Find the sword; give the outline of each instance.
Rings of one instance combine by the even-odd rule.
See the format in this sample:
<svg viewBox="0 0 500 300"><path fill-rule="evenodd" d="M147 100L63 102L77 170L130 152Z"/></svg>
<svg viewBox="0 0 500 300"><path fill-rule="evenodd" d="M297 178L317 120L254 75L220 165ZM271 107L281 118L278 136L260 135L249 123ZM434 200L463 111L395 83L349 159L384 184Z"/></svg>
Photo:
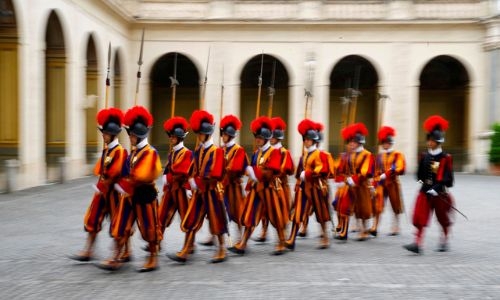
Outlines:
<svg viewBox="0 0 500 300"><path fill-rule="evenodd" d="M464 217L467 221L469 220L467 216L454 206L448 201L440 194L438 192L438 198L447 204L454 210ZM421 180L419 180L418 183L423 184L423 181ZM428 194L427 196L429 196Z"/></svg>

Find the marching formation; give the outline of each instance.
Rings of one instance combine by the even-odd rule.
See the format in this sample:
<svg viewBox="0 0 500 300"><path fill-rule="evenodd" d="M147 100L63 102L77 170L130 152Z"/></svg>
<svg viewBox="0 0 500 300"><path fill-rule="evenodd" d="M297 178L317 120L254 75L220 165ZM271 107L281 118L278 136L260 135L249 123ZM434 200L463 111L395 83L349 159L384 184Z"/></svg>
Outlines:
<svg viewBox="0 0 500 300"><path fill-rule="evenodd" d="M185 263L193 253L196 235L206 218L211 235L206 243L218 246L210 262L217 263L227 260L227 250L243 256L256 227L262 222L263 231L255 240L261 242L267 239L267 223L274 227L278 237L272 255L279 255L295 250L295 242L300 229L306 227L312 213L321 227L318 249L326 249L330 247L328 224L332 224L335 239L346 242L350 232L357 231L356 240L363 241L378 235L378 225L388 197L393 215L393 223L389 235L399 235L399 215L405 211L398 177L405 173L405 159L403 154L393 148L396 134L395 129L384 125L378 132L380 152L374 155L363 147L368 133L364 124L356 123L345 127L341 132L346 151L336 156L321 149L323 125L309 119L302 120L297 127L303 141L303 152L296 166L289 151L282 144L287 124L280 118L261 116L252 121L250 128L255 138L253 155L249 159L244 148L235 142L238 132L243 128L238 116L226 115L220 121L221 146L215 145L212 135L217 127L213 115L203 110L194 111L189 121L181 117L175 116L165 121L163 127L170 143L170 151L163 168L158 153L148 142L148 134L153 124L152 114L143 106L134 106L124 114L116 108L107 108L98 112L97 122L104 141L103 154L94 167L98 180L94 187L95 192L84 219L84 229L89 235L83 251L71 257L81 262L93 259L93 246L105 216L110 218L109 232L114 240L114 248L110 258L95 265L105 270L117 270L131 258L129 243L135 223L146 244L144 250L150 252L139 271L146 272L158 269L158 255L165 230L177 212L181 220L180 228L185 234L184 245L178 253L166 255L173 261ZM447 251L453 200L447 189L453 185L452 156L442 150L444 135L449 123L440 116L431 116L423 124L427 132L428 150L421 155L417 176L422 185L415 204L413 223L416 228L415 242L404 246L409 251L421 254L424 228L429 224L430 214L435 210L438 222L444 228L438 251ZM130 138L131 149L128 153L117 140L123 126ZM190 129L197 135L196 149L187 149L183 142ZM230 234L230 222L236 223L239 235L227 246L225 236ZM163 173L163 186L159 190L155 185L156 179ZM290 189L288 177L295 176L295 189Z"/></svg>
<svg viewBox="0 0 500 300"><path fill-rule="evenodd" d="M106 216L110 221L109 233L114 240L114 249L109 259L95 265L99 268L112 271L120 269L123 264L132 260L129 242L136 224L146 244L143 249L149 253L139 272L149 272L158 268L158 257L166 228L170 226L177 211L180 221L180 229L185 235L183 247L178 253L166 255L173 261L185 263L194 252L196 235L207 219L210 236L201 245L216 245L217 249L209 262L217 264L226 260L228 251L242 256L246 253L248 242L260 222L263 230L255 240L260 243L266 241L269 223L275 229L278 237L272 255L281 255L295 250L297 236L306 236L310 217L313 213L321 228L318 249L330 248L329 222L336 240L347 242L350 230L358 233L355 240L362 241L378 236L378 226L388 197L393 213L393 224L389 235L394 236L400 234L399 215L405 212L399 178L405 171L405 159L403 154L393 148L396 134L395 129L379 123L378 138L380 150L376 155L364 148L368 131L364 123L355 123L356 98L359 93L354 90L352 99L343 107L341 136L346 150L336 156L322 149L324 125L308 118L310 91L306 91L306 106L305 117L297 126L303 145L299 161L295 166L290 151L283 146L287 124L279 117L271 117L274 90L270 88L268 116L260 116L260 93L262 82L262 59L256 117L249 126L255 138L253 152L250 159L242 146L236 143L238 132L243 129L241 120L235 115L221 116L219 130L221 141L217 147L212 137L216 129L214 116L206 110L194 110L189 121L175 114L176 63L172 80L172 96L171 117L162 124L170 145L170 151L163 168L157 150L148 143L148 135L154 122L151 113L144 107L136 104L124 113L117 108L108 108L109 86L110 44L108 52L108 69L105 108L98 112L97 121L103 140L103 153L93 170L99 181L93 186L94 194L84 219L84 228L88 235L84 250L69 258L79 261L92 261L94 243ZM417 197L412 221L416 229L414 242L403 247L417 254L422 253L423 233L434 210L444 233L437 251L449 251L448 239L452 222L450 215L456 209L448 189L454 182L452 156L442 150L442 146L448 122L437 114L428 118L423 124L427 134L427 151L421 155L416 179L423 185ZM123 127L127 131L131 146L130 153L119 144L118 137ZM197 135L195 149L188 149L184 144L184 139L190 130ZM135 104L137 102L144 37L143 31L137 78ZM236 223L238 235L234 244L230 235L230 222ZM162 173L163 169L161 198L155 182ZM288 178L293 175L296 181L292 196ZM206 75L200 105L204 106ZM359 71L358 67L355 86L359 84Z"/></svg>

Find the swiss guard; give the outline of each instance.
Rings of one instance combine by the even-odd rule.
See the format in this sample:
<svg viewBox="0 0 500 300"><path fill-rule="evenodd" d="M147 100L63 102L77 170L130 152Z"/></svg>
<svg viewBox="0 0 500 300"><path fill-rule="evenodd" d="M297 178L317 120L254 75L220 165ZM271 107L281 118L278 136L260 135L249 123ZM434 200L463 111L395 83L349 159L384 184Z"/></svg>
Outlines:
<svg viewBox="0 0 500 300"><path fill-rule="evenodd" d="M427 151L420 155L417 176L418 181L422 184L415 203L415 207L413 217L413 224L416 228L415 241L410 244L404 245L404 248L419 255L422 251L424 233L424 229L429 223L433 211L435 211L436 217L442 229L442 235L437 251L444 252L449 250L448 239L452 222L451 215L454 202L452 197L448 190L454 183L454 177L452 161L452 156L443 150L442 145L445 140L445 132L448 128L449 122L439 115L433 115L425 120L423 126L427 134Z"/></svg>
<svg viewBox="0 0 500 300"><path fill-rule="evenodd" d="M374 181L375 195L373 211L374 217L373 224L369 231L372 236L377 236L378 229L378 225L380 221L380 216L384 209L386 199L389 198L393 214L393 221L392 228L389 234L390 236L398 235L400 231L399 224L399 216L403 211L404 207L400 183L399 176L404 174L406 165L405 158L401 152L394 149L394 145L396 132L394 128L387 126L383 126L378 133L378 140L381 148L375 160L375 172Z"/></svg>
<svg viewBox="0 0 500 300"><path fill-rule="evenodd" d="M97 184L93 185L95 192L90 204L84 217L84 229L88 234L85 249L76 255L70 256L70 258L79 261L90 261L93 257L93 247L98 233L102 228L102 223L105 217L109 217L111 224L118 208L119 198L118 192L114 190L113 186L120 179L123 166L127 157L127 151L119 144L118 137L122 129L124 116L121 110L114 108L107 108L99 111L97 117L98 129L101 131L104 144L102 155L95 165L94 174L99 177ZM128 259L130 254L127 249L126 253L121 253L121 259Z"/></svg>
<svg viewBox="0 0 500 300"><path fill-rule="evenodd" d="M161 230L161 236L162 240L166 228L170 225L176 212L178 212L181 220L185 217L188 207L188 203L187 192L189 173L192 161L192 151L185 147L184 140L188 133L188 123L185 118L176 116L171 118L164 122L163 127L167 135L170 142L171 148L163 174L163 195L159 206L158 215L158 219ZM193 247L191 240L191 252Z"/></svg>
<svg viewBox="0 0 500 300"><path fill-rule="evenodd" d="M112 258L96 265L100 268L108 270L118 270L121 266L120 253L123 246L130 236L134 223L136 223L143 239L148 243L150 253L142 267L137 271L148 272L157 269L157 251L161 232L157 219L158 202L155 182L163 170L158 152L148 142L148 135L153 123L153 117L144 106L134 106L127 111L124 117L124 124L128 134L132 148L122 171L123 177L114 186L121 196L117 213L113 220L112 229L112 235L115 240L115 249Z"/></svg>

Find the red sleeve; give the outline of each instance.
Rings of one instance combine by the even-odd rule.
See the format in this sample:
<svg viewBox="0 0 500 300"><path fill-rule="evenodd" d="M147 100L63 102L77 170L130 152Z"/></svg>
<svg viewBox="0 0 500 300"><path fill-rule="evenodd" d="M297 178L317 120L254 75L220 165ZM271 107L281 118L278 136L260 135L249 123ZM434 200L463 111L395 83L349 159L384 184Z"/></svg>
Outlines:
<svg viewBox="0 0 500 300"><path fill-rule="evenodd" d="M282 171L284 174L291 175L294 173L294 168L295 170L294 164L289 151L286 151L285 154L285 160L283 165L283 169Z"/></svg>
<svg viewBox="0 0 500 300"><path fill-rule="evenodd" d="M192 158L192 153L190 150L186 150L181 157L178 158L172 165L172 170L174 174L179 175L188 175L191 164Z"/></svg>
<svg viewBox="0 0 500 300"><path fill-rule="evenodd" d="M213 177L220 180L222 177L225 165L224 156L224 150L221 148L217 148L214 153L213 164L213 166L211 172L211 177Z"/></svg>
<svg viewBox="0 0 500 300"><path fill-rule="evenodd" d="M281 168L281 153L279 149L273 149L269 156L269 157L266 163L266 167L276 172L280 172Z"/></svg>
<svg viewBox="0 0 500 300"><path fill-rule="evenodd" d="M320 157L322 164L322 168L320 172L322 174L328 174L330 165L329 167L328 154L322 151L320 153Z"/></svg>
<svg viewBox="0 0 500 300"><path fill-rule="evenodd" d="M233 157L229 163L228 167L228 171L235 172L239 172L243 171L244 168L246 168L246 162L248 161L246 157L246 152L245 154L244 148L240 147L240 148L236 150L236 152Z"/></svg>

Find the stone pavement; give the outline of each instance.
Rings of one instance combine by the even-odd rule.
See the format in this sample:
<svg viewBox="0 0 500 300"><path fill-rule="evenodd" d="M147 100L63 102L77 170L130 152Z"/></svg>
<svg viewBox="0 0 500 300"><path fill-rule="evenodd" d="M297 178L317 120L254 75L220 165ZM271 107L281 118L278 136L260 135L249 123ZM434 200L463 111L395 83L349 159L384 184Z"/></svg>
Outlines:
<svg viewBox="0 0 500 300"><path fill-rule="evenodd" d="M215 249L199 246L187 265L176 264L165 257L165 253L174 253L180 249L183 237L180 232L178 220L167 230L160 258L160 270L150 273L137 273L134 269L142 265L145 254L139 249L143 244L138 233L134 236L133 243L135 260L118 272L112 273L98 269L90 263L77 263L65 257L81 249L85 240L82 219L92 193L90 186L94 179L84 178L61 185L50 185L0 196L0 299L215 299L426 299L500 299L500 177L456 174L456 187L451 189L456 199L457 207L468 216L469 222L457 214L451 240L451 251L447 253L433 252L439 241L439 227L434 220L426 235L423 256L412 255L400 246L413 240L413 229L402 216L402 235L395 237L386 236L390 225L390 216L387 210L383 217L379 237L363 242L351 240L346 243L333 242L329 250L316 250L318 226L311 218L309 237L299 240L295 251L276 257L268 255L273 250L274 232L270 229L271 242L261 245L250 241L248 255L241 257L230 254L228 260L222 264L212 265L207 263ZM418 186L411 174L402 179L407 215L411 215L412 205ZM97 242L96 256L101 260L111 253L111 240L106 232L101 232ZM197 240L204 239L207 235L204 227Z"/></svg>

